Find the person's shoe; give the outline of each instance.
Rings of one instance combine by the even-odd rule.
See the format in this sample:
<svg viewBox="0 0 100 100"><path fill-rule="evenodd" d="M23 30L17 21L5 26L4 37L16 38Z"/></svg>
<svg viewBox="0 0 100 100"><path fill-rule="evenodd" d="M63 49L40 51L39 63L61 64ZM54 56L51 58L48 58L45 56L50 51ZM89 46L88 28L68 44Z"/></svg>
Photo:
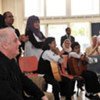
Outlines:
<svg viewBox="0 0 100 100"><path fill-rule="evenodd" d="M84 91L83 87L80 87L78 88L82 91Z"/></svg>
<svg viewBox="0 0 100 100"><path fill-rule="evenodd" d="M71 97L66 97L65 100L71 100Z"/></svg>
<svg viewBox="0 0 100 100"><path fill-rule="evenodd" d="M100 100L100 97L98 95L88 94L90 95L86 94L84 95L91 100Z"/></svg>
<svg viewBox="0 0 100 100"><path fill-rule="evenodd" d="M73 91L71 94L72 97L76 92L77 91Z"/></svg>

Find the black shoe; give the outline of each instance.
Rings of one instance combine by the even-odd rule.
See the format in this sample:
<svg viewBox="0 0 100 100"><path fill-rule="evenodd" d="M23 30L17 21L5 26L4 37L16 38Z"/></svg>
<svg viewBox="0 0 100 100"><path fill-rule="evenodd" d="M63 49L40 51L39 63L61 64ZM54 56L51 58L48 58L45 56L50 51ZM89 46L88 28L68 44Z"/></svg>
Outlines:
<svg viewBox="0 0 100 100"><path fill-rule="evenodd" d="M71 100L71 97L66 97L65 100Z"/></svg>
<svg viewBox="0 0 100 100"><path fill-rule="evenodd" d="M90 94L91 95L85 94L86 97L91 100L100 100L100 97L98 95L94 95Z"/></svg>
<svg viewBox="0 0 100 100"><path fill-rule="evenodd" d="M72 97L76 92L74 90L71 94Z"/></svg>
<svg viewBox="0 0 100 100"><path fill-rule="evenodd" d="M70 96L72 96L77 92L75 91L74 91L70 93Z"/></svg>
<svg viewBox="0 0 100 100"><path fill-rule="evenodd" d="M78 88L82 91L84 91L83 87L80 87Z"/></svg>

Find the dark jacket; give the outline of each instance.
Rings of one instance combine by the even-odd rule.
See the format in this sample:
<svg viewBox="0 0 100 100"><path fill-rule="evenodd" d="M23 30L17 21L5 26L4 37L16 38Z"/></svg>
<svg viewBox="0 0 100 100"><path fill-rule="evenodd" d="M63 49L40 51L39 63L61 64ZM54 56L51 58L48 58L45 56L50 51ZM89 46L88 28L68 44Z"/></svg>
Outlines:
<svg viewBox="0 0 100 100"><path fill-rule="evenodd" d="M28 94L35 97L36 96L38 96L40 98L45 94L29 79L24 75L21 72L19 68L19 67L14 59L11 60L9 59L4 55L0 52L0 100L25 100L23 99L24 97L24 93L23 93L24 91Z"/></svg>
<svg viewBox="0 0 100 100"><path fill-rule="evenodd" d="M53 75L50 63L48 60L44 60L42 57L42 54L44 53L42 53L39 60L38 67L38 73L43 74L48 77L50 78L54 78Z"/></svg>
<svg viewBox="0 0 100 100"><path fill-rule="evenodd" d="M67 37L69 36L65 35L61 37L61 48L62 46L62 45L65 39L70 39L71 43L75 42L75 38L73 36Z"/></svg>
<svg viewBox="0 0 100 100"><path fill-rule="evenodd" d="M38 48L42 48L44 42L38 42L35 38L32 31L28 31L24 34L29 36L29 40L32 44L34 47ZM45 39L44 35L42 33L41 31L41 33L43 38L44 39Z"/></svg>

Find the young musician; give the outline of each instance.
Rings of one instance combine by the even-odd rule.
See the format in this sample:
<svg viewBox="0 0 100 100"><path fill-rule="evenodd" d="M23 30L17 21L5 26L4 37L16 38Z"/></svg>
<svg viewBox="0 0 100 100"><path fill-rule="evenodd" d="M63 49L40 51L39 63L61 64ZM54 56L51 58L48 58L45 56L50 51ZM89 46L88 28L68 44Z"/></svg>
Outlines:
<svg viewBox="0 0 100 100"><path fill-rule="evenodd" d="M40 57L38 65L38 72L45 75L44 76L44 77L47 83L52 84L53 88L53 92L54 94L55 100L60 100L59 95L60 91L62 93L60 94L66 97L66 100L71 100L71 97L73 93L72 86L72 82L73 76L69 75L67 74L69 73L63 72L65 73L61 72L62 66L61 67L60 71L61 75L61 81L59 82L55 79L53 74L52 71L50 62L53 61L54 61L60 65L64 65L63 67L66 67L66 63L64 61L63 57L62 57L60 52L56 47L56 45L55 38L51 37L49 37L45 40L43 48L43 52Z"/></svg>
<svg viewBox="0 0 100 100"><path fill-rule="evenodd" d="M72 50L71 46L71 42L70 39L69 39L65 37L62 42L62 51L60 51L64 54L68 55Z"/></svg>
<svg viewBox="0 0 100 100"><path fill-rule="evenodd" d="M100 100L100 98L97 94L99 91L100 93L100 85L98 81L98 77L97 77L96 73L95 73L91 71L85 70L87 71L83 71L80 76L82 76L84 78L85 82L85 87L87 94L86 92L86 97L88 97L90 99L96 100ZM85 57L85 55L83 55L80 51L80 44L78 42L74 42L71 46L72 47L72 51L73 52L69 53L69 57L71 57L79 59L84 61L85 60L89 58Z"/></svg>

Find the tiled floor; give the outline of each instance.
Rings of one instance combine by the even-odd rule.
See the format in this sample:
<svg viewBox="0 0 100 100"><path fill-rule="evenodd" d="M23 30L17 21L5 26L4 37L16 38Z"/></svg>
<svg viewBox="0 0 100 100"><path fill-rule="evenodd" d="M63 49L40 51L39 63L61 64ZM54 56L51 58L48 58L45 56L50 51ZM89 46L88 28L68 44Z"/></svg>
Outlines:
<svg viewBox="0 0 100 100"><path fill-rule="evenodd" d="M85 97L85 91L81 91L80 90L79 95L78 97L76 94L72 97L72 100L89 100L89 99Z"/></svg>
<svg viewBox="0 0 100 100"><path fill-rule="evenodd" d="M89 99L85 97L85 91L81 91L79 90L79 93L78 93L79 96L78 97L76 93L73 95L72 100L90 100ZM47 91L50 92L52 91L52 86L49 84L48 88L49 87ZM65 100L64 97L61 98L61 100ZM77 91L77 89L75 85L75 91ZM83 87L84 88L84 87ZM85 90L85 89L84 89Z"/></svg>
<svg viewBox="0 0 100 100"><path fill-rule="evenodd" d="M72 98L72 100L89 100L89 99L85 97L85 91L79 91L79 96L76 95L78 94L74 94ZM65 100L64 96L63 98L62 96L61 100Z"/></svg>
<svg viewBox="0 0 100 100"><path fill-rule="evenodd" d="M89 100L89 99L85 97L85 87L83 87L84 91L79 90L78 95L77 97L77 93L75 93L72 98L72 100ZM75 91L77 92L77 89L75 84Z"/></svg>

